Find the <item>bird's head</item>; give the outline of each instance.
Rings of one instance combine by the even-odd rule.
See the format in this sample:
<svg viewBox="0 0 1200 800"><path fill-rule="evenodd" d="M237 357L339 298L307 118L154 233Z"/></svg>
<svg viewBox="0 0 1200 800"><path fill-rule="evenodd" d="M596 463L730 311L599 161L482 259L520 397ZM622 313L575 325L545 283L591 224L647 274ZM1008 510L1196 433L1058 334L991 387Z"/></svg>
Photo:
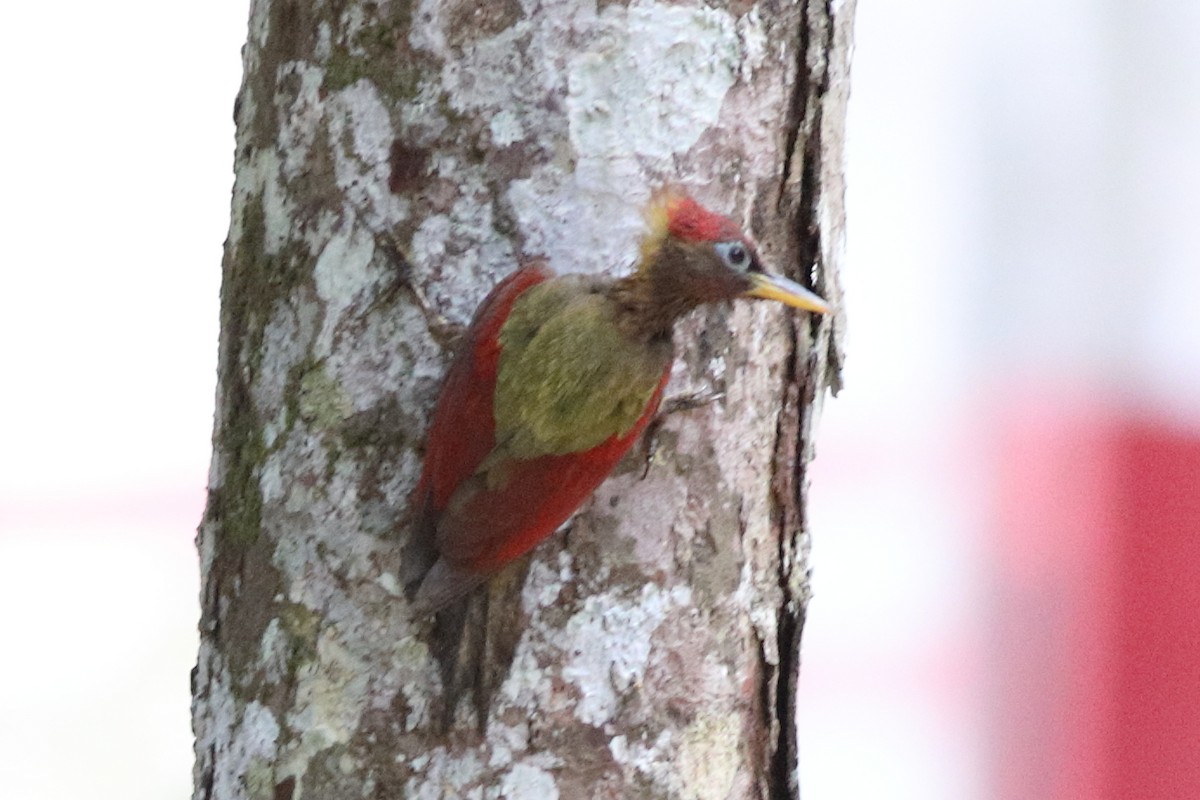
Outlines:
<svg viewBox="0 0 1200 800"><path fill-rule="evenodd" d="M818 313L829 313L830 307L824 300L798 283L765 271L753 242L731 219L708 210L687 195L674 192L665 192L655 197L647 211L648 233L642 243L640 272L655 286L655 293L660 299L674 298L688 307L742 297L775 300L797 308Z"/></svg>

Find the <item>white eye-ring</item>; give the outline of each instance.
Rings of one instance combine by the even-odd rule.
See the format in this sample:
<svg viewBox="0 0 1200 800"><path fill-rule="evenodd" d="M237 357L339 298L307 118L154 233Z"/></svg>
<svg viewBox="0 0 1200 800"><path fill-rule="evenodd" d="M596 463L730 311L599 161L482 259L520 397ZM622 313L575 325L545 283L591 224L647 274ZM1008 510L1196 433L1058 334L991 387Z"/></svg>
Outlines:
<svg viewBox="0 0 1200 800"><path fill-rule="evenodd" d="M748 247L742 241L731 241L729 242L720 242L714 245L715 250L730 268L743 272L751 266L752 260Z"/></svg>

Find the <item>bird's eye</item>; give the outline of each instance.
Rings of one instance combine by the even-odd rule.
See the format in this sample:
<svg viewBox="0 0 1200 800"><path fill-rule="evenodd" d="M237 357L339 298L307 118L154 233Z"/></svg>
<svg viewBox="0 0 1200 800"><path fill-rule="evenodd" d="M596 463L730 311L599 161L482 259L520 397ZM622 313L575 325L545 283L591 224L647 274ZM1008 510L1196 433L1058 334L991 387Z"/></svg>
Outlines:
<svg viewBox="0 0 1200 800"><path fill-rule="evenodd" d="M729 267L739 271L743 271L750 267L752 259L747 248L743 242L734 241L732 242L722 242L715 245L715 249Z"/></svg>

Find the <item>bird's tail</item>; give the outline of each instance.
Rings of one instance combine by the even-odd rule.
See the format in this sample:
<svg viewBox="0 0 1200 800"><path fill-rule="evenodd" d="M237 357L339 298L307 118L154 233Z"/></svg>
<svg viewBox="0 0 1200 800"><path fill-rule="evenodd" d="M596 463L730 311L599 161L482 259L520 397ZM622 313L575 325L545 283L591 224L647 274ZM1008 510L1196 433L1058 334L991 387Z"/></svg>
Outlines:
<svg viewBox="0 0 1200 800"><path fill-rule="evenodd" d="M453 565L440 557L428 568L412 596L410 608L414 618L427 616L446 608L472 591L484 581L488 576Z"/></svg>

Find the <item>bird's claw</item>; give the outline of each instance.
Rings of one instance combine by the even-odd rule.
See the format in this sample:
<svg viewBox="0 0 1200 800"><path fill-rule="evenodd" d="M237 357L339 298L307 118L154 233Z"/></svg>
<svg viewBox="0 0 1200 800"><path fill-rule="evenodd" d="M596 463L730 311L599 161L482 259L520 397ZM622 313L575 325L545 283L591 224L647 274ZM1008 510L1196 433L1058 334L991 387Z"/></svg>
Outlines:
<svg viewBox="0 0 1200 800"><path fill-rule="evenodd" d="M413 280L411 263L405 255L399 242L391 234L382 234L377 240L377 245L384 254L397 268L396 288L403 289L421 311L432 337L447 349L453 350L465 334L466 326L450 320L436 310L417 281Z"/></svg>
<svg viewBox="0 0 1200 800"><path fill-rule="evenodd" d="M698 409L724 399L725 391L710 389L678 395L664 399L655 417L648 425L643 440L643 468L640 479L644 480L648 475L650 467L657 455L659 430L668 416L680 412Z"/></svg>
<svg viewBox="0 0 1200 800"><path fill-rule="evenodd" d="M725 390L708 389L701 391L687 393L666 398L660 407L656 420L678 412L694 410L725 399Z"/></svg>

